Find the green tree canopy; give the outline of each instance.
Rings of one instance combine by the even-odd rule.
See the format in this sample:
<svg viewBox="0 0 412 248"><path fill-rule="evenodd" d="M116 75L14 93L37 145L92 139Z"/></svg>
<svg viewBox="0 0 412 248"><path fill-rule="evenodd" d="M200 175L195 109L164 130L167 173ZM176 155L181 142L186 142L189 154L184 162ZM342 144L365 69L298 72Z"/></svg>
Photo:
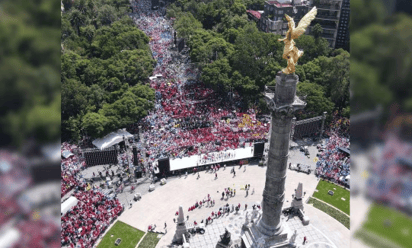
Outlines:
<svg viewBox="0 0 412 248"><path fill-rule="evenodd" d="M187 39L193 34L194 34L195 30L202 28L202 24L196 19L195 19L191 13L183 13L176 22L174 26L174 27L177 32L178 36Z"/></svg>
<svg viewBox="0 0 412 248"><path fill-rule="evenodd" d="M325 92L322 86L314 83L304 82L298 84L297 90L299 95L307 96L305 102L306 100L307 105L301 113L297 115L300 119L304 119L313 117L321 115L324 112L332 113L334 108L334 103L325 97Z"/></svg>

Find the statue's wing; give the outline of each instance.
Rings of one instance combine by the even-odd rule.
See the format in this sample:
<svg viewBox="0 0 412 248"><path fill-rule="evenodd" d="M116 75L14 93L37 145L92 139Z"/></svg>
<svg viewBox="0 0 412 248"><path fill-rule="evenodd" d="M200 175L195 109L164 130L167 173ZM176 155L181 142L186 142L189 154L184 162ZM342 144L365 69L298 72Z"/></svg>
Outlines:
<svg viewBox="0 0 412 248"><path fill-rule="evenodd" d="M317 12L317 11L316 7L313 7L300 21L297 28L295 28L292 34L292 39L296 39L305 32L307 27L310 25L311 21L315 19Z"/></svg>
<svg viewBox="0 0 412 248"><path fill-rule="evenodd" d="M289 31L290 30L296 29L295 28L295 23L293 19L294 18L292 18L286 14L285 13L285 17L288 22Z"/></svg>

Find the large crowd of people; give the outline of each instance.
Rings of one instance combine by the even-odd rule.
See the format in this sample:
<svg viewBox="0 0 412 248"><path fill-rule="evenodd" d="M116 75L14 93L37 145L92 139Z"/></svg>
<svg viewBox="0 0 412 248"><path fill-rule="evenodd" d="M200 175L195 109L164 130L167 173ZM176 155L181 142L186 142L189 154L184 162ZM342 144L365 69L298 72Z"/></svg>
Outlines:
<svg viewBox="0 0 412 248"><path fill-rule="evenodd" d="M349 148L349 140L347 139L333 135L327 139L326 147L322 148L323 152L321 152L318 163L317 161L316 175L330 180L334 180L339 183L343 184L347 183L343 180L350 174L350 157L346 153L339 150L339 148Z"/></svg>
<svg viewBox="0 0 412 248"><path fill-rule="evenodd" d="M268 125L257 120L255 109L248 109L245 114L240 112L239 103L239 98L236 94L232 102L217 94L212 90L205 87L199 80L199 70L192 66L189 59L179 65L173 59L172 51L173 39L173 29L171 23L157 12L151 12L151 1L143 0L132 2L134 12L130 15L139 28L145 32L150 38L150 45L154 58L158 61L153 73L162 75L162 77L151 80L150 84L156 91L156 100L155 109L150 112L148 116L132 127L129 131L136 131L138 126L142 127L143 140L137 146L141 147L145 142L150 162L160 157L182 158L181 157L239 148L243 143L258 140L267 139Z"/></svg>
<svg viewBox="0 0 412 248"><path fill-rule="evenodd" d="M33 219L29 220L20 221L16 226L20 233L22 234L21 237L13 247L14 248L39 247L44 247L57 248L61 247L61 245L56 237L58 237L60 233L60 228L54 224L54 222L47 220L42 220Z"/></svg>
<svg viewBox="0 0 412 248"><path fill-rule="evenodd" d="M69 192L73 190L72 194L78 201L77 205L73 206L66 214L61 217L61 223L62 227L61 236L61 245L72 247L92 247L99 237L110 224L121 212L123 208L118 199L111 199L100 191L95 185L91 188L82 177L80 172L86 167L85 161L75 154L79 147L64 142L61 146L61 151L68 151L71 153L69 157L62 159L61 166L61 196L63 197ZM119 154L119 161L126 163L127 159L125 154Z"/></svg>
<svg viewBox="0 0 412 248"><path fill-rule="evenodd" d="M326 132L329 137L326 141L326 144L323 146L317 146L320 152L318 155L319 160L317 161L315 174L320 177L349 187L348 181L344 180L350 175L350 154L346 153L350 151L350 143L348 131L350 123L349 119L345 118L339 117L337 113L333 113L333 120Z"/></svg>
<svg viewBox="0 0 412 248"><path fill-rule="evenodd" d="M35 186L29 171L30 163L23 157L17 154L9 152L4 150L0 150L0 227L12 227L20 234L20 238L12 244L0 244L0 247L10 245L15 248L32 247L47 247L56 248L61 246L57 238L60 231L55 222L47 220L54 217L47 215L40 216L39 212L31 207L27 208L23 205L25 201L22 202L22 195L27 190Z"/></svg>
<svg viewBox="0 0 412 248"><path fill-rule="evenodd" d="M385 143L374 156L369 157L372 166L368 180L367 187L367 195L371 198L379 202L383 202L403 211L412 212L412 208L408 203L412 194L412 184L409 180L412 176L411 162L410 158L412 153L412 147L411 143L403 140L398 136L401 136L392 130L384 135Z"/></svg>
<svg viewBox="0 0 412 248"><path fill-rule="evenodd" d="M73 154L69 157L61 159L61 194L62 198L65 195L75 187L79 185L79 181L78 176L80 171L85 168L86 164L84 160L83 162L78 156L74 154L75 150L79 150L78 146L70 144L64 142L61 146L61 151L68 151Z"/></svg>
<svg viewBox="0 0 412 248"><path fill-rule="evenodd" d="M69 245L74 248L76 244L82 247L91 247L115 218L122 212L123 208L118 199L108 199L102 192L91 190L89 191L79 191L73 195L78 199L78 204L71 209L60 219L62 219L61 246Z"/></svg>
<svg viewBox="0 0 412 248"><path fill-rule="evenodd" d="M21 158L14 154L1 150L0 153L0 226L3 226L5 224L18 213L23 212L17 201L17 196L24 190L28 188L33 183L27 169L28 166L27 161Z"/></svg>

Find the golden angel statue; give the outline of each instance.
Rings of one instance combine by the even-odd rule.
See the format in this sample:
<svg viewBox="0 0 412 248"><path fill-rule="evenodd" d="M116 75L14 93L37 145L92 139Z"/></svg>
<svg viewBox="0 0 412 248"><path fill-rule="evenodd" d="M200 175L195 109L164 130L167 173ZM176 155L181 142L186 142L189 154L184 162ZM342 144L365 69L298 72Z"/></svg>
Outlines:
<svg viewBox="0 0 412 248"><path fill-rule="evenodd" d="M285 44L283 55L283 58L287 60L287 67L281 71L286 74L290 74L295 72L295 66L299 58L303 55L303 51L298 50L295 46L294 38L295 40L304 33L311 22L315 17L317 13L316 7L313 7L300 21L297 27L295 29L295 23L293 19L285 13L285 18L287 19L289 28L286 34L286 37L277 41L283 41Z"/></svg>

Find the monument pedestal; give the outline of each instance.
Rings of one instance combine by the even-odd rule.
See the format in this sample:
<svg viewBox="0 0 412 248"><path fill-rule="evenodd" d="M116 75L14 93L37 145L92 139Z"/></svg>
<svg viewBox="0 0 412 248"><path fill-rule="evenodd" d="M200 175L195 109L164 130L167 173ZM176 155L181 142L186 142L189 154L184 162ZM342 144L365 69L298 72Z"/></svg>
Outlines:
<svg viewBox="0 0 412 248"><path fill-rule="evenodd" d="M232 246L232 242L231 242L228 244L222 244L221 242L218 242L217 246L216 244L216 248L230 248Z"/></svg>
<svg viewBox="0 0 412 248"><path fill-rule="evenodd" d="M290 240L293 234L292 230L287 223L282 220L282 227L278 231L276 235L269 236L261 232L258 227L256 223L244 227L244 232L242 236L242 247L249 248L271 248L290 247Z"/></svg>
<svg viewBox="0 0 412 248"><path fill-rule="evenodd" d="M302 199L299 200L295 198L292 200L291 207L293 207L295 209L299 209L303 211L303 204Z"/></svg>

